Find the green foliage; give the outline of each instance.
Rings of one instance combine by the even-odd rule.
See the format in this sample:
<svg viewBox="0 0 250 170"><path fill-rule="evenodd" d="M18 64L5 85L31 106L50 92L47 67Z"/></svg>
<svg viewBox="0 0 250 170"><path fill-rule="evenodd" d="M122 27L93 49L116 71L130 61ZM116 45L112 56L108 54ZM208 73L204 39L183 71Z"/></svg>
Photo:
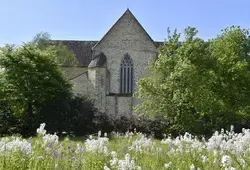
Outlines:
<svg viewBox="0 0 250 170"><path fill-rule="evenodd" d="M7 47L3 48L0 57L0 63L1 67L5 68L0 78L1 94L2 94L0 100L7 102L10 106L13 112L17 115L24 115L30 112L34 113L39 111L45 101L53 99L57 97L65 97L70 96L71 92L71 86L67 80L63 76L55 59L55 54L44 51L39 50L30 45L26 45L19 48Z"/></svg>
<svg viewBox="0 0 250 170"><path fill-rule="evenodd" d="M7 134L15 134L19 132L18 119L12 114L11 109L7 103L2 101L0 103L0 136Z"/></svg>
<svg viewBox="0 0 250 170"><path fill-rule="evenodd" d="M73 66L77 64L77 60L75 54L70 51L69 50L67 46L62 44L63 43L57 43L53 41L51 41L51 37L49 33L45 32L41 32L36 35L31 42L28 43L33 46L35 46L33 47L42 51L47 51L48 53L52 53L55 55L55 59L56 59L59 65L66 66Z"/></svg>
<svg viewBox="0 0 250 170"><path fill-rule="evenodd" d="M137 109L138 112L146 113L150 115L162 114L170 119L170 125L169 132L183 132L188 131L197 134L205 134L210 133L215 128L220 128L228 126L232 124L236 125L246 125L246 121L250 115L249 109L250 103L250 62L249 58L250 48L250 40L248 30L241 29L233 26L222 31L222 33L215 38L208 41L196 37L197 29L189 27L184 31L185 39L180 43L180 35L176 31L171 35L169 31L168 39L163 46L159 48L159 54L157 60L151 65L152 75L141 79L139 82L139 91L136 95L144 101Z"/></svg>
<svg viewBox="0 0 250 170"><path fill-rule="evenodd" d="M164 137L165 131L169 126L169 120L166 118L162 116L158 115L156 117L152 118L144 115L145 116L140 116L132 115L128 116L112 117L109 114L96 112L93 121L94 119L95 125L94 123L94 128L109 133L114 132L125 133L128 131L132 131L136 129L138 131L143 133L148 136L152 136L158 139L162 139Z"/></svg>
<svg viewBox="0 0 250 170"><path fill-rule="evenodd" d="M36 121L38 125L42 122L46 122L46 126L49 133L57 132L58 136L62 136L64 131L68 134L66 135L82 136L97 132L96 123L95 125L94 120L96 117L97 110L94 107L93 103L86 98L87 97L79 96L73 96L73 97L66 99L61 99L61 98L50 100L52 101L47 101L47 102L43 108L41 109L40 114L42 116L36 118Z"/></svg>
<svg viewBox="0 0 250 170"><path fill-rule="evenodd" d="M62 74L60 65L73 65L75 62L75 56L66 47L61 44L51 44L50 37L48 33L40 33L31 41L21 46L7 45L0 49L0 123L0 127L4 127L1 129L6 132L16 132L16 129L22 129L21 134L30 134L33 129L39 125L41 110L48 106L49 102L54 101L60 103L65 100L71 100L73 94L70 82ZM13 126L11 122L15 122L17 126Z"/></svg>
<svg viewBox="0 0 250 170"><path fill-rule="evenodd" d="M88 138L71 138L67 137L63 139L59 140L56 135L48 134L39 134L37 137L26 139L14 136L5 138L0 138L0 146L1 150L0 157L0 169L9 170L19 169L26 170L52 170L56 169L65 170L73 169L82 170L124 170L128 169L133 170L153 170L176 169L187 170L198 169L207 170L234 169L249 170L250 161L249 142L250 129L245 129L243 133L237 134L232 131L222 131L214 134L208 141L204 140L201 141L187 132L184 136L179 136L175 138L168 137L160 141L153 138L147 138L142 133L130 132L125 134L116 133L110 134L110 139L98 132L98 136L92 135Z"/></svg>

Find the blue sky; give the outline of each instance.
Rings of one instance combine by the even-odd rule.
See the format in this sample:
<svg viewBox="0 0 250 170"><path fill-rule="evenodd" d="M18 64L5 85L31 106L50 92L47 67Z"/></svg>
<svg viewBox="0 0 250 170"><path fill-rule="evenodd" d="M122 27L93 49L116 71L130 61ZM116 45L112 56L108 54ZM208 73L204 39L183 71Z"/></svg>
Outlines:
<svg viewBox="0 0 250 170"><path fill-rule="evenodd" d="M50 32L52 39L83 40L100 40L101 38L124 12L128 7L153 39L157 41L163 41L167 35L167 28L175 29L176 28L181 31L188 26L195 26L199 31L199 36L205 39L213 37L220 33L221 29L233 25L238 25L244 28L250 28L250 0L0 0L0 46L6 43L13 44L17 44L31 40L36 34L42 31Z"/></svg>

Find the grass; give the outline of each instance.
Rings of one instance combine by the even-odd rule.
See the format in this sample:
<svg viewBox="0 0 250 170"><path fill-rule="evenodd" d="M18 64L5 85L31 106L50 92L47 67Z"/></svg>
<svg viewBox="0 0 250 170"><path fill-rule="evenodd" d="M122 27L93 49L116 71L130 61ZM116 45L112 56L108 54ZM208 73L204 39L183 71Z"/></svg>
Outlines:
<svg viewBox="0 0 250 170"><path fill-rule="evenodd" d="M82 170L92 170L111 169L130 170L134 169L153 170L173 169L188 170L202 169L206 170L223 169L249 169L250 157L249 145L250 141L244 139L250 139L250 133L243 135L238 141L239 135L230 132L215 135L208 141L201 141L188 134L175 139L167 138L162 141L148 138L139 133L128 133L125 135L117 134L113 134L108 138L100 134L96 136L89 137L88 139L84 138L65 138L59 140L56 135L40 134L36 137L28 139L23 139L19 137L10 137L0 138L0 170L52 170L56 169L63 170L69 170L73 169ZM243 150L236 149L242 145ZM245 143L238 143L245 140ZM235 145L232 141L236 142Z"/></svg>

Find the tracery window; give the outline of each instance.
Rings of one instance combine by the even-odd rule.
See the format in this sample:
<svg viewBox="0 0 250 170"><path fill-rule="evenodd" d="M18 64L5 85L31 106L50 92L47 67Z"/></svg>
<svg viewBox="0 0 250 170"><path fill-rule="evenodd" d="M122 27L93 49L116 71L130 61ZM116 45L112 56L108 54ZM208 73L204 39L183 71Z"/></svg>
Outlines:
<svg viewBox="0 0 250 170"><path fill-rule="evenodd" d="M133 63L131 58L127 53L123 58L121 62L120 69L120 93L123 94L132 94L133 92Z"/></svg>

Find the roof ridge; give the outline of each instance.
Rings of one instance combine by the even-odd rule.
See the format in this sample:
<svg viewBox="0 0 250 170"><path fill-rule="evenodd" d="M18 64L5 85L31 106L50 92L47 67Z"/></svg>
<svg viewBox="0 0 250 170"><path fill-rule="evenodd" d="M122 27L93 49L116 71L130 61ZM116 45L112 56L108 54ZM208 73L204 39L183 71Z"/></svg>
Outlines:
<svg viewBox="0 0 250 170"><path fill-rule="evenodd" d="M94 49L97 45L101 43L101 42L108 34L114 27L121 19L126 13L130 13L130 14L135 20L142 29L153 43L154 41L144 28L136 18L130 10L128 7L126 10L119 18L111 27L104 35L100 40L100 41L97 42L94 47L91 48ZM157 48L156 45L155 47Z"/></svg>
<svg viewBox="0 0 250 170"><path fill-rule="evenodd" d="M52 41L68 41L81 42L87 42L85 41L92 42L98 42L98 40L49 40Z"/></svg>

